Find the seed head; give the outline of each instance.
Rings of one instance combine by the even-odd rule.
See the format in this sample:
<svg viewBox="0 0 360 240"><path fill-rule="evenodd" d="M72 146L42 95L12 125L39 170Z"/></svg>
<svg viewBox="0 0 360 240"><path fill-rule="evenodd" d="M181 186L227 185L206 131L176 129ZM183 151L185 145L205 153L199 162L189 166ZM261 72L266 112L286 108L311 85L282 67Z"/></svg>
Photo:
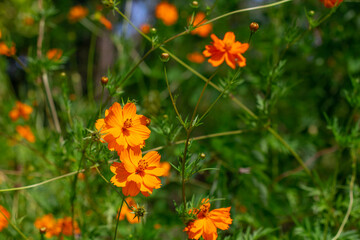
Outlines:
<svg viewBox="0 0 360 240"><path fill-rule="evenodd" d="M199 6L199 5L198 1L192 1L191 6L191 7L196 8L200 7Z"/></svg>
<svg viewBox="0 0 360 240"><path fill-rule="evenodd" d="M249 26L249 27L251 31L251 32L255 33L259 28L259 24L255 22L252 22Z"/></svg>

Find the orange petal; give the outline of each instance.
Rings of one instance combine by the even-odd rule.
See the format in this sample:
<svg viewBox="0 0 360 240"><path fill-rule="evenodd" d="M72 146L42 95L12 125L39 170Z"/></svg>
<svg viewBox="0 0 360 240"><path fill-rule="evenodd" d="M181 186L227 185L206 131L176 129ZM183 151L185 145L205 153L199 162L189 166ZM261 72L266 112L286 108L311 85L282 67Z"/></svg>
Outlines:
<svg viewBox="0 0 360 240"><path fill-rule="evenodd" d="M133 118L136 116L136 107L134 103L127 103L123 108L123 113L124 119Z"/></svg>
<svg viewBox="0 0 360 240"><path fill-rule="evenodd" d="M226 45L230 46L234 44L235 42L235 34L232 32L227 32L224 37L223 41L225 44Z"/></svg>
<svg viewBox="0 0 360 240"><path fill-rule="evenodd" d="M129 196L128 195L132 196L136 196L140 191L140 189L136 183L132 181L128 182L127 182L126 186L122 188L122 191L125 196Z"/></svg>
<svg viewBox="0 0 360 240"><path fill-rule="evenodd" d="M235 69L236 65L234 56L231 54L227 52L225 55L225 60L228 65L233 69Z"/></svg>
<svg viewBox="0 0 360 240"><path fill-rule="evenodd" d="M158 166L160 161L161 156L160 156L158 152L154 151L151 151L147 153L143 158L148 163L149 167L152 166Z"/></svg>

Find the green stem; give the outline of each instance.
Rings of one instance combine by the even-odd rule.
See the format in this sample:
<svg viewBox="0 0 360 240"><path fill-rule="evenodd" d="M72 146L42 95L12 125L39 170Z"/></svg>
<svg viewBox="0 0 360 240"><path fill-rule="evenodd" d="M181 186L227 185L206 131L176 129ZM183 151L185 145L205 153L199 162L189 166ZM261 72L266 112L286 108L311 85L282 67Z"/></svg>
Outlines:
<svg viewBox="0 0 360 240"><path fill-rule="evenodd" d="M96 34L92 33L90 42L88 58L87 71L87 85L88 97L91 102L94 101L94 95L93 76L93 72L94 60L96 44L96 38L97 38Z"/></svg>
<svg viewBox="0 0 360 240"><path fill-rule="evenodd" d="M118 226L120 214L122 209L123 204L125 200L125 196L123 196L119 211L118 212L116 222L116 224L114 236L114 240L116 240Z"/></svg>
<svg viewBox="0 0 360 240"><path fill-rule="evenodd" d="M15 230L23 239L28 240L28 239L15 224L8 218L7 217L1 210L0 208L0 213L6 220Z"/></svg>
<svg viewBox="0 0 360 240"><path fill-rule="evenodd" d="M102 85L101 99L100 102L99 117L100 118L101 118L102 110L103 97L104 93L104 85Z"/></svg>

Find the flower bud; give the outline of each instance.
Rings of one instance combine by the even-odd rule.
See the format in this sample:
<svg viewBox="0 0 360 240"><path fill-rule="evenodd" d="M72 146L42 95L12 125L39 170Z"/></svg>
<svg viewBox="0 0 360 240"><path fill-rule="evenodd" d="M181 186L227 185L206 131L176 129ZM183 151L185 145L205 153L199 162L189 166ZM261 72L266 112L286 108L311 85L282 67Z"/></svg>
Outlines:
<svg viewBox="0 0 360 240"><path fill-rule="evenodd" d="M167 53L162 53L161 56L161 61L164 62L168 62L170 59L170 55Z"/></svg>
<svg viewBox="0 0 360 240"><path fill-rule="evenodd" d="M152 33L153 35L157 33L157 29L155 28L151 28L150 31L151 35Z"/></svg>
<svg viewBox="0 0 360 240"><path fill-rule="evenodd" d="M102 85L106 85L108 82L108 77L104 76L101 78L101 81Z"/></svg>
<svg viewBox="0 0 360 240"><path fill-rule="evenodd" d="M46 233L47 229L46 227L42 227L39 229L40 233L41 235L42 233L42 235Z"/></svg>
<svg viewBox="0 0 360 240"><path fill-rule="evenodd" d="M309 11L308 12L309 17L310 16L314 16L315 12L316 11L311 10Z"/></svg>
<svg viewBox="0 0 360 240"><path fill-rule="evenodd" d="M198 8L199 6L199 5L198 1L192 1L191 6L193 8Z"/></svg>
<svg viewBox="0 0 360 240"><path fill-rule="evenodd" d="M206 154L205 153L201 153L200 156L203 160L206 156Z"/></svg>
<svg viewBox="0 0 360 240"><path fill-rule="evenodd" d="M259 28L259 24L255 22L252 22L249 26L249 27L251 31L251 32L255 33Z"/></svg>
<svg viewBox="0 0 360 240"><path fill-rule="evenodd" d="M60 75L62 77L66 77L66 73L65 72L61 72Z"/></svg>
<svg viewBox="0 0 360 240"><path fill-rule="evenodd" d="M140 206L134 209L135 218L137 217L139 219L143 218L145 216L146 212L145 208L142 206Z"/></svg>

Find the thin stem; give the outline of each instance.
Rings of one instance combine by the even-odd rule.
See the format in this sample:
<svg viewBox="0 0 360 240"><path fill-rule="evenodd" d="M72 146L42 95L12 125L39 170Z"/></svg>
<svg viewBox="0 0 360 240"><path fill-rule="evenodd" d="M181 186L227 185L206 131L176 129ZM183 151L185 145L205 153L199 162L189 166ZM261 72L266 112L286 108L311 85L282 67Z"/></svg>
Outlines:
<svg viewBox="0 0 360 240"><path fill-rule="evenodd" d="M125 198L125 196L123 196L119 211L118 212L116 222L116 224L114 236L114 240L116 240L117 230L120 216L122 208Z"/></svg>
<svg viewBox="0 0 360 240"><path fill-rule="evenodd" d="M192 117L190 121L190 129L192 129L194 125L193 122L195 118L195 116L197 112L198 107L202 98L206 88L211 81L215 76L219 70L221 68L217 68L215 72L208 78L203 88L196 105L192 115Z"/></svg>
<svg viewBox="0 0 360 240"><path fill-rule="evenodd" d="M21 60L20 58L15 55L12 55L12 56L17 63L22 67L25 72L29 72L29 70L26 66Z"/></svg>
<svg viewBox="0 0 360 240"><path fill-rule="evenodd" d="M262 9L268 8L283 4L284 3L292 1L293 0L283 0L273 3L264 5L253 7L242 9L237 10L230 12L227 13L209 20L199 26L200 27L202 26L218 20L225 17L235 14L245 12Z"/></svg>
<svg viewBox="0 0 360 240"><path fill-rule="evenodd" d="M102 110L102 106L104 91L104 85L102 85L101 99L100 102L99 117L100 118L101 118Z"/></svg>
<svg viewBox="0 0 360 240"><path fill-rule="evenodd" d="M351 151L352 163L352 175L349 187L349 199L350 197L348 208L344 218L340 227L337 233L332 239L333 240L335 240L339 238L346 224L351 213L352 208L354 199L354 194L353 190L356 177L356 165L357 161L354 150Z"/></svg>
<svg viewBox="0 0 360 240"><path fill-rule="evenodd" d="M19 234L23 239L28 240L28 239L15 224L3 213L1 209L0 208L0 213L6 220L15 230L15 231L19 233Z"/></svg>
<svg viewBox="0 0 360 240"><path fill-rule="evenodd" d="M170 98L175 111L181 124L182 124L186 131L187 127L185 123L184 123L180 114L176 106L176 103L172 95L168 79L167 75L166 66L164 63L164 73L167 86Z"/></svg>
<svg viewBox="0 0 360 240"><path fill-rule="evenodd" d="M93 33L92 33L90 42L88 58L87 73L87 85L88 97L90 101L94 101L94 96L93 77L93 72L94 60L96 44L96 35Z"/></svg>

